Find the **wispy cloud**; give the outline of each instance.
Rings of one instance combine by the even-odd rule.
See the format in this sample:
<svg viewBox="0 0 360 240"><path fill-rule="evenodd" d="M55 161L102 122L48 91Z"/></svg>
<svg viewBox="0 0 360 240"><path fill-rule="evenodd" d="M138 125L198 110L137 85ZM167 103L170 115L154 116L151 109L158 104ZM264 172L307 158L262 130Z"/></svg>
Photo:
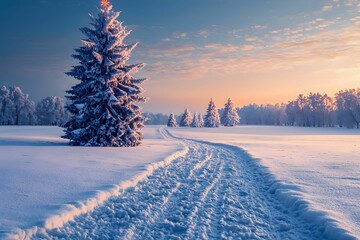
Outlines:
<svg viewBox="0 0 360 240"><path fill-rule="evenodd" d="M150 75L158 76L168 79L180 79L195 80L213 73L223 72L227 74L233 72L262 72L288 70L304 66L317 66L324 69L330 66L337 66L345 72L349 69L360 68L360 16L356 16L346 19L341 16L336 16L330 19L326 12L318 13L313 18L294 26L275 29L259 24L243 28L228 30L228 38L233 42L215 41L213 36L219 31L214 31L215 27L204 28L193 32L175 32L170 37L162 39L163 43L157 46L149 47L143 54L142 59L149 63L148 71ZM329 4L323 7L323 11L335 10L338 6L344 6L350 9L360 8L360 0L332 0Z"/></svg>
<svg viewBox="0 0 360 240"><path fill-rule="evenodd" d="M326 5L322 7L322 11L331 11L333 8L333 6L331 5Z"/></svg>
<svg viewBox="0 0 360 240"><path fill-rule="evenodd" d="M203 29L199 31L198 34L200 36L204 38L208 38L210 34L210 30L208 29Z"/></svg>
<svg viewBox="0 0 360 240"><path fill-rule="evenodd" d="M182 39L188 37L188 33L186 32L175 32L172 34L173 38L178 39Z"/></svg>
<svg viewBox="0 0 360 240"><path fill-rule="evenodd" d="M267 27L268 26L258 24L251 27L254 29L266 29Z"/></svg>

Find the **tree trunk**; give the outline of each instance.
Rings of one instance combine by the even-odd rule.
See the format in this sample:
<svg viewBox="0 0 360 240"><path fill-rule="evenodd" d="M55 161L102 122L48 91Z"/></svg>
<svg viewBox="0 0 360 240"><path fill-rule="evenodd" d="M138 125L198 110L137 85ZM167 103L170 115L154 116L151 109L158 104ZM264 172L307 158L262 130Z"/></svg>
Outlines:
<svg viewBox="0 0 360 240"><path fill-rule="evenodd" d="M19 113L18 106L16 106L16 118L15 125L19 125Z"/></svg>

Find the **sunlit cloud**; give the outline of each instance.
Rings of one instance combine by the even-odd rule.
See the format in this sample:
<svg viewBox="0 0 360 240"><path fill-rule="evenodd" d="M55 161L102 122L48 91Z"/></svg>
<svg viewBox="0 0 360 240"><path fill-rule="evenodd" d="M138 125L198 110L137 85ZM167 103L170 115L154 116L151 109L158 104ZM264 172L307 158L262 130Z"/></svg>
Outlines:
<svg viewBox="0 0 360 240"><path fill-rule="evenodd" d="M308 29L288 28L270 32L270 34L280 36L276 41L262 40L257 38L245 38L244 40L248 42L256 42L257 46L252 44L239 44L241 45L218 43L210 43L203 45L191 45L165 46L148 50L151 56L162 61L152 65L153 74L158 74L173 75L174 79L183 79L194 80L209 73L214 72L222 71L226 72L231 71L254 72L292 69L301 66L309 64L315 64L319 66L325 67L330 64L338 64L345 72L347 67L352 69L360 67L360 31L360 24L354 21L353 25L338 29L326 30L320 26L326 22L330 25L335 21L328 21L319 18L307 23ZM314 33L305 37L300 33L311 30L321 30L320 32Z"/></svg>
<svg viewBox="0 0 360 240"><path fill-rule="evenodd" d="M245 41L249 42L253 42L258 40L258 38L256 37L248 37L244 39Z"/></svg>
<svg viewBox="0 0 360 240"><path fill-rule="evenodd" d="M244 51L249 51L255 49L255 46L251 45L243 45L245 46L241 47L241 50Z"/></svg>
<svg viewBox="0 0 360 240"><path fill-rule="evenodd" d="M165 84L174 91L195 91L188 98L197 98L200 103L201 98L216 93L219 88L219 82L235 86L228 89L227 94L239 94L239 102L243 103L241 99L251 89L258 91L258 96L249 95L247 101L259 103L273 101L278 102L300 93L303 86L309 91L318 91L322 89L327 93L339 90L343 87L355 86L356 79L360 79L360 17L356 12L359 3L350 2L343 0L334 1L330 0L327 5L332 5L331 11L321 11L317 9L294 24L294 17L289 23L260 25L252 24L235 26L228 28L219 25L215 27L211 26L194 29L181 36L182 30L172 34L155 45L148 46L139 58L148 64L143 73L152 81L162 85ZM198 93L203 87L206 83L206 92ZM191 86L185 90L180 87L184 85ZM338 14L338 10L342 13L346 10L346 14ZM277 95L280 100L273 100ZM178 101L184 101L179 97Z"/></svg>
<svg viewBox="0 0 360 240"><path fill-rule="evenodd" d="M331 11L333 8L333 6L331 5L326 5L322 7L322 11Z"/></svg>

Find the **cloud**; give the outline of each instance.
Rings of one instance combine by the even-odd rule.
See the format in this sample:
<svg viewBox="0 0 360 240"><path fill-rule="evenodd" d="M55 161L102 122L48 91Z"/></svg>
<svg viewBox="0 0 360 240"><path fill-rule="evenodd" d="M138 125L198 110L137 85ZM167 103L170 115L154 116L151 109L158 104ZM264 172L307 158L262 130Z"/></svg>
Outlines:
<svg viewBox="0 0 360 240"><path fill-rule="evenodd" d="M330 11L334 8L333 7L332 5L326 5L322 7L322 11L326 12L324 11Z"/></svg>
<svg viewBox="0 0 360 240"><path fill-rule="evenodd" d="M188 33L186 32L174 32L172 35L173 38L178 39L183 39L187 37L188 35Z"/></svg>
<svg viewBox="0 0 360 240"><path fill-rule="evenodd" d="M250 28L257 29L263 29L268 28L264 25L263 25L257 24L259 25L255 25Z"/></svg>
<svg viewBox="0 0 360 240"><path fill-rule="evenodd" d="M210 34L210 30L207 29L203 29L199 31L198 34L199 35L204 38L208 38Z"/></svg>
<svg viewBox="0 0 360 240"><path fill-rule="evenodd" d="M244 39L246 42L254 42L259 41L259 38L257 37L248 37Z"/></svg>
<svg viewBox="0 0 360 240"><path fill-rule="evenodd" d="M243 36L241 35L244 31L244 29L234 29L230 31L229 32L228 34L232 37L235 38L240 38Z"/></svg>
<svg viewBox="0 0 360 240"><path fill-rule="evenodd" d="M349 19L337 17L328 19L320 13L312 19L292 27L287 27L280 29L269 29L265 26L255 24L247 29L236 29L229 31L231 43L220 42L198 41L188 41L192 44L181 44L182 41L175 41L176 38L190 40L191 36L196 37L207 38L211 32L211 28L201 30L191 33L178 32L173 34L171 38L163 39L163 45L155 46L146 50L142 58L146 62L150 62L148 70L150 75L168 79L181 79L194 80L222 72L229 74L233 72L259 72L284 71L303 67L325 69L333 68L350 69L360 68L360 16L355 16ZM340 0L334 4L351 4L346 0ZM261 33L256 34L250 29L262 29Z"/></svg>
<svg viewBox="0 0 360 240"><path fill-rule="evenodd" d="M241 50L244 51L249 51L255 49L255 46L251 45L243 45L245 46L241 47Z"/></svg>

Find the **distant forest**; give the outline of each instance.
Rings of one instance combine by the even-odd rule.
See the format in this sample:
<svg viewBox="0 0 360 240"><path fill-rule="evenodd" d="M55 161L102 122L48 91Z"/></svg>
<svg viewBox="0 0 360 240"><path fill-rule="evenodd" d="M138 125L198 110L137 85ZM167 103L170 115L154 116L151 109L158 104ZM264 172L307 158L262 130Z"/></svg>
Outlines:
<svg viewBox="0 0 360 240"><path fill-rule="evenodd" d="M285 104L265 105L251 104L236 109L240 117L240 125L266 125L289 126L316 127L335 127L360 128L360 89L350 89L338 92L333 98L327 95L323 95L319 93L311 93L307 96L300 94L298 98ZM153 125L164 125L167 123L169 116L164 114L159 114L146 113L145 115L147 118L146 124ZM181 120L181 115L176 115L177 122ZM220 116L224 108L221 108L219 112Z"/></svg>
<svg viewBox="0 0 360 240"><path fill-rule="evenodd" d="M240 117L240 125L267 125L290 126L315 127L335 127L360 128L360 89L350 89L337 92L334 97L318 93L311 93L307 96L299 94L298 98L285 104L265 105L250 104L237 109L237 112ZM57 97L48 97L36 103L30 99L28 94L23 93L19 87L9 87L3 86L0 91L0 125L62 125L69 120L70 116L66 109L66 104L63 98ZM144 113L146 120L145 124L150 125L166 125L170 115L159 113ZM182 114L175 115L177 122L181 122ZM224 108L219 108L220 116Z"/></svg>

